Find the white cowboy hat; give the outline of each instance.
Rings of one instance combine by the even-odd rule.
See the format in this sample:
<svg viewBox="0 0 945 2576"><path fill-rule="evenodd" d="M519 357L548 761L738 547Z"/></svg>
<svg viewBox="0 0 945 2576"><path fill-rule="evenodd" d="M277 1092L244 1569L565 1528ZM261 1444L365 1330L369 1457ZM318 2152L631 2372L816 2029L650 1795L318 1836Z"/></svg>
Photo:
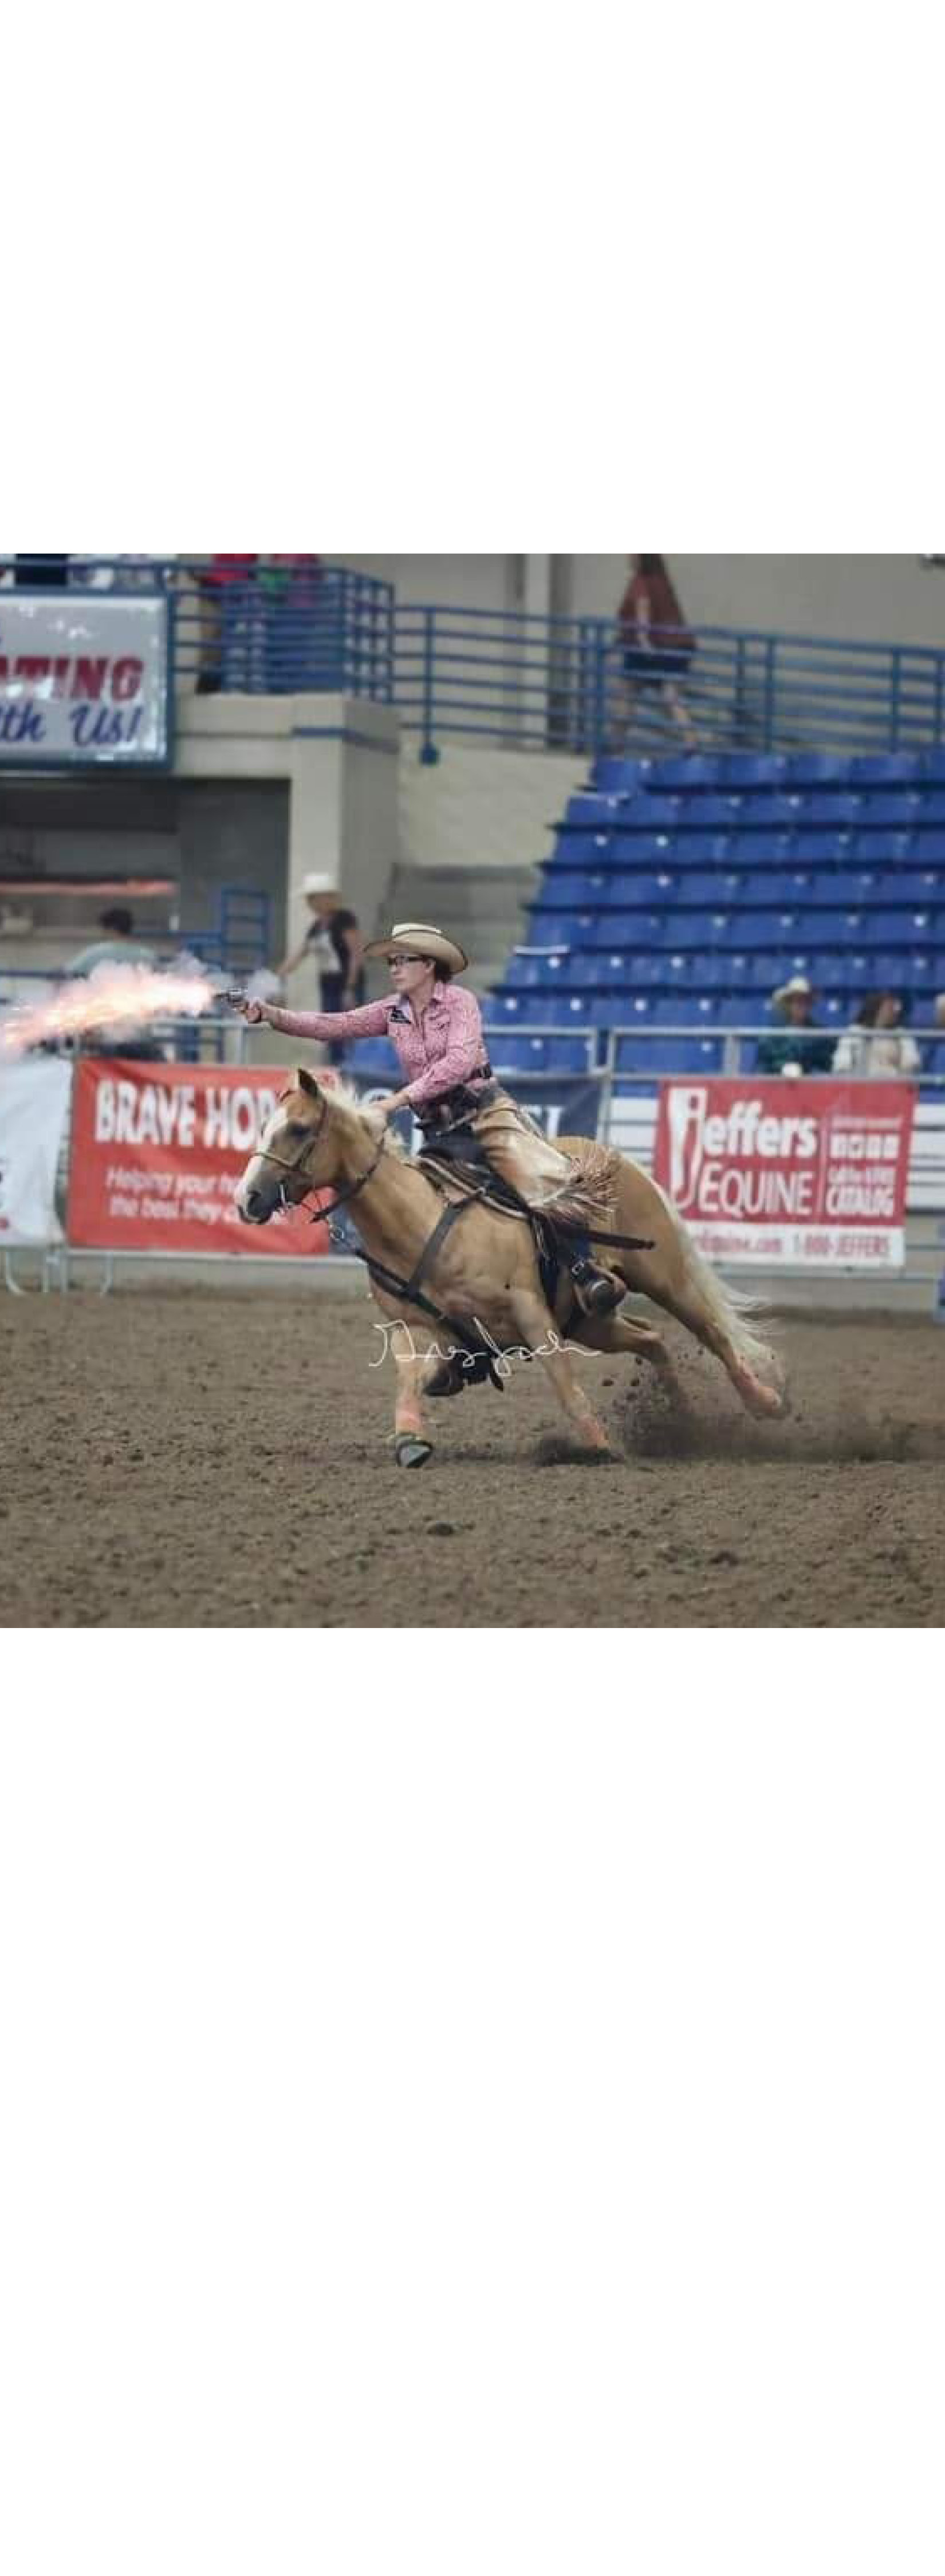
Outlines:
<svg viewBox="0 0 945 2576"><path fill-rule="evenodd" d="M386 956L394 949L410 954L418 954L449 966L455 974L468 968L469 961L464 951L438 928L424 923L404 922L394 925L390 934L367 945L364 951L365 957Z"/></svg>
<svg viewBox="0 0 945 2576"><path fill-rule="evenodd" d="M805 976L794 976L782 986L774 991L771 998L774 1005L779 1006L788 999L798 996L804 996L812 999L816 998L816 990Z"/></svg>
<svg viewBox="0 0 945 2576"><path fill-rule="evenodd" d="M320 893L334 892L338 891L336 879L332 874L316 873L307 873L303 878L301 891L306 895Z"/></svg>

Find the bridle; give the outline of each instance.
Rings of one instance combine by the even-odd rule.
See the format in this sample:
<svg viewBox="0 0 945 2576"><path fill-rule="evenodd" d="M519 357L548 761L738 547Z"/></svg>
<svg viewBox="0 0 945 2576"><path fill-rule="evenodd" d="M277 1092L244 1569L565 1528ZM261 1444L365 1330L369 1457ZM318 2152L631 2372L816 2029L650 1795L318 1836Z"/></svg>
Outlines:
<svg viewBox="0 0 945 2576"><path fill-rule="evenodd" d="M335 1195L329 1206L315 1211L309 1221L314 1224L330 1222L338 1208L350 1202L360 1194L374 1174L385 1149L386 1139L382 1133L375 1155L368 1169L346 1188ZM268 1161L287 1174L303 1176L309 1153L319 1140L329 1105L323 1095L320 1102L321 1113L317 1125L306 1139L298 1156L293 1161L274 1153L269 1149L258 1148L259 1159ZM303 1202L291 1199L285 1182L279 1184L277 1206L283 1210ZM317 1180L310 1177L302 1199L321 1186Z"/></svg>

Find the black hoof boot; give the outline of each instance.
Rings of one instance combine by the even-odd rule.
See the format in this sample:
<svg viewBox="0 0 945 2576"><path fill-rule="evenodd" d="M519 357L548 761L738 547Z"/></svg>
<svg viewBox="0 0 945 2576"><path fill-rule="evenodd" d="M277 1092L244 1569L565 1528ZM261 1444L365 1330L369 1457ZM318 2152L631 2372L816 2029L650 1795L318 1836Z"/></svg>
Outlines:
<svg viewBox="0 0 945 2576"><path fill-rule="evenodd" d="M432 1453L432 1444L414 1435L404 1433L397 1436L395 1443L395 1457L399 1468L416 1468L424 1465Z"/></svg>
<svg viewBox="0 0 945 2576"><path fill-rule="evenodd" d="M621 1304L626 1293L624 1284L598 1268L589 1259L582 1259L571 1264L571 1274L582 1308L592 1316L602 1316L612 1311Z"/></svg>

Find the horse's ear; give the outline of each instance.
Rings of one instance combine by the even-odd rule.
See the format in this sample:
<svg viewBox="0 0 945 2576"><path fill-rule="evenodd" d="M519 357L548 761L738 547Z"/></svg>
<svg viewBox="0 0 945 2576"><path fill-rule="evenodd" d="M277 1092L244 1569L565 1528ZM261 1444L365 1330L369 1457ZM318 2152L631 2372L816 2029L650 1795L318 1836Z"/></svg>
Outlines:
<svg viewBox="0 0 945 2576"><path fill-rule="evenodd" d="M297 1071L297 1084L306 1093L315 1098L319 1098L319 1085L314 1076L304 1067L299 1067Z"/></svg>

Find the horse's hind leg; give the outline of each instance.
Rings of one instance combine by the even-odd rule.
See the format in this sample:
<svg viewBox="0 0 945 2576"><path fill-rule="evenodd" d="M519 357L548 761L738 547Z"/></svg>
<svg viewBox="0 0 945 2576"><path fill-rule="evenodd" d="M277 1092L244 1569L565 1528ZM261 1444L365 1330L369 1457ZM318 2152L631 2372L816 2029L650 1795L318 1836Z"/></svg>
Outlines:
<svg viewBox="0 0 945 2576"><path fill-rule="evenodd" d="M581 1319L580 1345L608 1354L644 1359L656 1369L667 1394L678 1408L688 1410L688 1401L680 1381L674 1360L660 1334L653 1326L614 1314L605 1317Z"/></svg>
<svg viewBox="0 0 945 2576"><path fill-rule="evenodd" d="M723 1365L745 1409L757 1418L777 1418L786 1410L783 1392L765 1384L753 1362L766 1357L763 1347L746 1325L741 1327L736 1309L717 1311L714 1300L703 1294L699 1280L686 1273L671 1286L661 1282L647 1291Z"/></svg>
<svg viewBox="0 0 945 2576"><path fill-rule="evenodd" d="M530 1349L546 1371L557 1400L578 1432L584 1446L596 1454L613 1455L606 1429L574 1375L568 1350L563 1347L563 1338L544 1300L537 1291L523 1290L513 1295L512 1308L516 1328L522 1343Z"/></svg>

